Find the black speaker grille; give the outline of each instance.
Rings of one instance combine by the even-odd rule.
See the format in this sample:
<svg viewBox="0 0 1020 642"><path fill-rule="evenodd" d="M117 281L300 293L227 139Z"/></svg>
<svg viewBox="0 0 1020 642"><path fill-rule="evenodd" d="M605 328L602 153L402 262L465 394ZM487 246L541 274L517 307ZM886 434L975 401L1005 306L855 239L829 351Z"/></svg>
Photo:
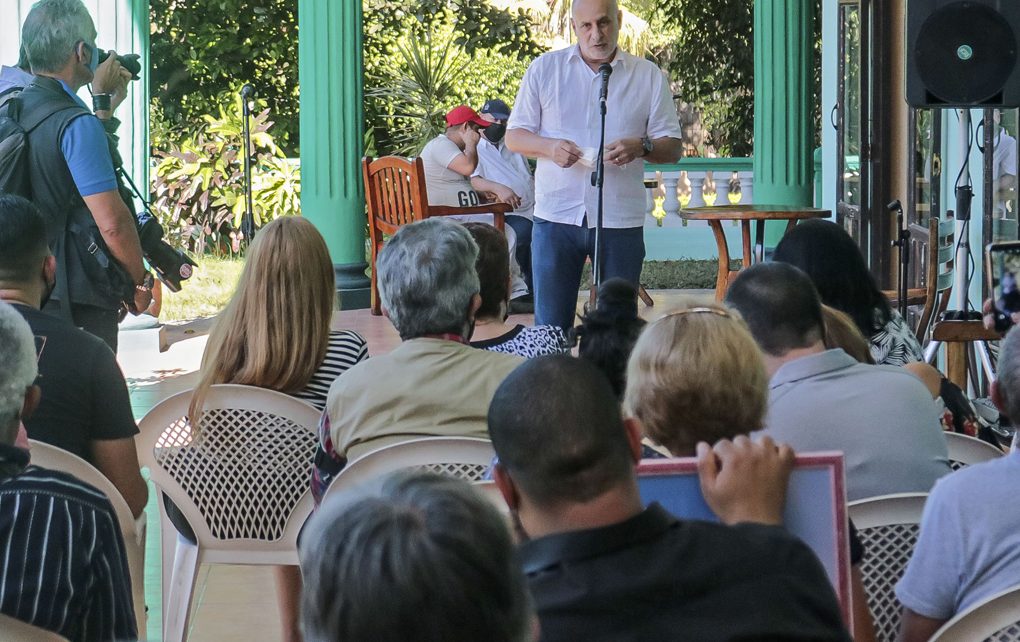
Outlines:
<svg viewBox="0 0 1020 642"><path fill-rule="evenodd" d="M973 2L960 1L947 5L933 12L921 26L913 53L920 78L930 94L948 104L970 104L988 101L1001 92L1017 62L1017 37L1004 16L991 7Z"/></svg>

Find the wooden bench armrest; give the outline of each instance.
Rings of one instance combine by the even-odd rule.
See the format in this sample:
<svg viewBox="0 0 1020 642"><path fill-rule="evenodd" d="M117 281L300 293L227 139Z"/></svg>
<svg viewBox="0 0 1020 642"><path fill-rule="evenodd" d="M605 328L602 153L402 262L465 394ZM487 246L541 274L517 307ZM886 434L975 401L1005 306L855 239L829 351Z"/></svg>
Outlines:
<svg viewBox="0 0 1020 642"><path fill-rule="evenodd" d="M510 212L514 209L508 204L504 203L492 203L475 206L461 207L434 205L428 207L429 216L468 215L498 213L505 214Z"/></svg>

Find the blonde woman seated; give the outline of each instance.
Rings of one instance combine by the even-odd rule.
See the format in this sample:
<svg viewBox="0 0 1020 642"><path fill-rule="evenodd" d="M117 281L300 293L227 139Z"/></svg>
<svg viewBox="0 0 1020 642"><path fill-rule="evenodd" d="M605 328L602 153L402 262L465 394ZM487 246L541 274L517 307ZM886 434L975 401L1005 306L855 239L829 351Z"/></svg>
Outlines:
<svg viewBox="0 0 1020 642"><path fill-rule="evenodd" d="M635 346L628 364L624 402L625 411L640 422L648 445L662 455L680 457L694 456L699 442L715 443L724 439L731 440L763 429L768 401L768 376L761 352L745 324L733 310L713 303L691 307L673 312L646 326ZM858 566L864 555L864 548L851 524L851 557L856 640L872 640L873 625L864 594Z"/></svg>
<svg viewBox="0 0 1020 642"><path fill-rule="evenodd" d="M353 331L331 331L332 314L337 307L333 266L324 239L312 223L300 217L285 217L273 221L260 230L251 245L235 293L211 330L202 361L199 384L194 389L189 415L193 426L200 426L198 420L209 387L215 384L242 384L280 391L305 400L322 410L330 386L336 377L368 356L366 340ZM299 640L298 611L300 592L300 573L295 567L277 567L277 591L285 640ZM179 519L174 522L184 537L195 540L186 523ZM176 512L168 506L168 515Z"/></svg>

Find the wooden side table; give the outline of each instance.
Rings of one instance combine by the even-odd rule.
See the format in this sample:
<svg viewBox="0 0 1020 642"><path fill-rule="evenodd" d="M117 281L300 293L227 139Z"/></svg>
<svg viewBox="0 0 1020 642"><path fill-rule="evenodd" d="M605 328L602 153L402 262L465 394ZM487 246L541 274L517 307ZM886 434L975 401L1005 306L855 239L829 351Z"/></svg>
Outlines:
<svg viewBox="0 0 1020 642"><path fill-rule="evenodd" d="M712 230L718 247L719 265L716 286L716 299L720 301L724 298L730 282L740 271L730 269L730 254L722 224L726 221L739 221L741 225L742 247L742 268L748 267L754 262L759 262L763 260L765 220L787 220L786 233L801 220L812 218L827 218L832 215L830 210L797 206L771 205L760 205L748 204L691 208L679 210L679 215L686 220L703 220L708 222ZM751 222L755 222L755 234L754 247L752 252L751 229Z"/></svg>
<svg viewBox="0 0 1020 642"><path fill-rule="evenodd" d="M987 342L1001 339L1000 334L993 330L987 330L979 319L966 321L939 321L934 325L932 333L932 342L946 343L946 377L967 394L968 388L968 366L972 348L978 351L977 356L987 371L991 369L990 357L988 356ZM979 386L975 380L975 389Z"/></svg>

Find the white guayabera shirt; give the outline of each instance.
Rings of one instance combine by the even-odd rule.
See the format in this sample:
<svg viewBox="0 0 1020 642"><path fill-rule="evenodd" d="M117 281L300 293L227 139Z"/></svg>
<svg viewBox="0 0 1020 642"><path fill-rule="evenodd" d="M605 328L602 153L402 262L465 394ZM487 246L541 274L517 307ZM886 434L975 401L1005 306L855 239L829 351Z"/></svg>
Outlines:
<svg viewBox="0 0 1020 642"><path fill-rule="evenodd" d="M523 129L544 137L570 140L580 147L599 148L599 97L602 77L582 60L578 46L543 54L530 65L524 77L508 122L508 129ZM606 133L606 144L625 138L681 138L681 129L666 76L652 63L617 49L608 86ZM538 161L535 178L536 205L533 216L553 222L580 225L588 212L592 213L587 222L590 227L595 225L597 193L591 182L591 168L579 162L564 170L551 160L543 158ZM605 164L604 220L606 228L627 228L643 226L645 212L644 163L639 159L622 167Z"/></svg>

